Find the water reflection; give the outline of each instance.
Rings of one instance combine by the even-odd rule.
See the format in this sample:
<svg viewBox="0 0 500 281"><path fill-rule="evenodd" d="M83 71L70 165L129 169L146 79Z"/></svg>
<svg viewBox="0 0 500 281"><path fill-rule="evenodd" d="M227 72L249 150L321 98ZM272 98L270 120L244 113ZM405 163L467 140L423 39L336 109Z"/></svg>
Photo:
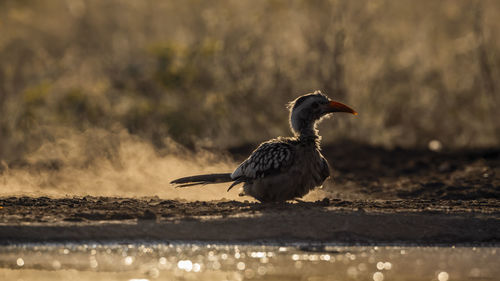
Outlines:
<svg viewBox="0 0 500 281"><path fill-rule="evenodd" d="M375 247L348 247L329 245L314 247L297 245L292 246L220 245L185 244L66 244L5 246L0 247L0 280L34 279L39 280L89 280L93 279L120 280L295 280L433 280L444 281L496 279L500 274L500 257L495 247Z"/></svg>

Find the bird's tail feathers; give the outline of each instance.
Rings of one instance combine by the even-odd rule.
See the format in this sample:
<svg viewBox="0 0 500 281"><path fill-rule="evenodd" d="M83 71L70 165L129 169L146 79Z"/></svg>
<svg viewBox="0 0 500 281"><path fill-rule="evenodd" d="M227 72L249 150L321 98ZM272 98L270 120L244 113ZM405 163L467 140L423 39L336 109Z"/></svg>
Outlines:
<svg viewBox="0 0 500 281"><path fill-rule="evenodd" d="M231 184L227 190L228 193L234 186L235 186L241 183L245 182L244 178L239 178L235 180L233 180L235 181Z"/></svg>
<svg viewBox="0 0 500 281"><path fill-rule="evenodd" d="M176 185L176 187L186 187L196 185L200 185L220 183L229 182L233 181L233 180L230 173L221 173L217 174L210 174L198 175L180 178L172 181L169 183Z"/></svg>

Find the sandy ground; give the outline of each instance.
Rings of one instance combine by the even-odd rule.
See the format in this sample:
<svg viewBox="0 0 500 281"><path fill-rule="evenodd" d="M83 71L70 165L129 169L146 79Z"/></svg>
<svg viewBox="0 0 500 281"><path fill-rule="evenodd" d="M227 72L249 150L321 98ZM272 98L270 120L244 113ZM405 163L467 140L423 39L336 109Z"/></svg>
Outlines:
<svg viewBox="0 0 500 281"><path fill-rule="evenodd" d="M425 150L391 150L355 144L344 145L342 150L326 147L324 153L331 163L334 176L316 196L323 199L317 200L306 197L309 201L280 204L262 204L250 201L195 201L177 200L155 197L124 198L120 197L68 197L62 198L34 197L0 197L0 243L84 241L199 241L222 242L274 242L393 243L434 245L439 244L500 244L500 150L457 151L436 153ZM234 158L238 160L248 154L251 147L241 147L231 151Z"/></svg>

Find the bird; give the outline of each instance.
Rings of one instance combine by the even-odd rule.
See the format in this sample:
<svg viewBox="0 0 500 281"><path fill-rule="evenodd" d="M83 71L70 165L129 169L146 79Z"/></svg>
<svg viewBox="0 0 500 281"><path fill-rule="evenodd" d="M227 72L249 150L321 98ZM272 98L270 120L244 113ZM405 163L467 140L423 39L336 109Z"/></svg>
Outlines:
<svg viewBox="0 0 500 281"><path fill-rule="evenodd" d="M189 187L187 186L232 182L227 191L229 192L236 185L243 184L243 191L240 195L250 196L261 202L285 202L291 200L298 200L314 188L321 186L330 175L330 168L328 162L321 153L320 142L321 138L318 133L317 124L325 118L335 112L343 112L358 115L356 111L347 105L333 100L319 90L301 96L288 103L290 126L293 136L289 137L279 137L262 143L231 173L208 174L183 177L170 182L177 187Z"/></svg>

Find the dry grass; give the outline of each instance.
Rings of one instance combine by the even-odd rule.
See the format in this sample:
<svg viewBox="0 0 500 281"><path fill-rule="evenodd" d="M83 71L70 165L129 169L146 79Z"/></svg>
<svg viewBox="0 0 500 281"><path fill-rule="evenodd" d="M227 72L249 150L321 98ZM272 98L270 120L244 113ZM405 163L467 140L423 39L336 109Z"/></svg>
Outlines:
<svg viewBox="0 0 500 281"><path fill-rule="evenodd" d="M346 0L330 1L132 1L62 0L44 1L1 1L0 9L0 159L16 160L39 148L42 143L54 140L61 128L84 131L90 127L113 131L123 128L161 148L165 146L165 139L171 138L187 146L209 146L224 147L263 140L278 135L288 134L285 103L298 95L317 89L353 106L360 113L359 117L341 116L322 125L321 132L325 140L351 139L372 144L412 146L425 146L430 140L437 139L446 147L493 146L500 144L500 124L497 110L500 105L500 24L497 17L500 11L500 2L459 0L437 1L350 1Z"/></svg>

